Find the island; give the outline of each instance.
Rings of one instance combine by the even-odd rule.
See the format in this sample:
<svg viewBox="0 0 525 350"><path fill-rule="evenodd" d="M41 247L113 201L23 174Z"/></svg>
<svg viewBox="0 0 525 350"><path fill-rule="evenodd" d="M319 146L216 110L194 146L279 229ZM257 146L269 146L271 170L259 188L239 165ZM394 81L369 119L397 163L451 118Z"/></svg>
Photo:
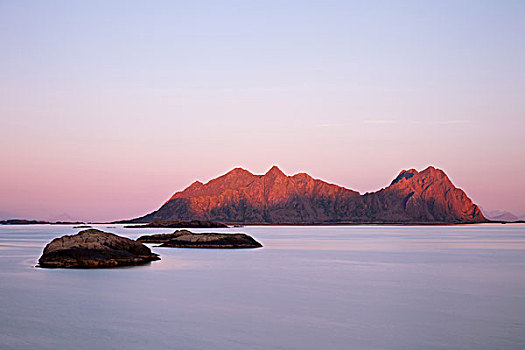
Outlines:
<svg viewBox="0 0 525 350"><path fill-rule="evenodd" d="M160 247L191 248L233 249L256 248L262 247L262 245L250 236L242 233L231 234L209 233L193 233L187 230L177 230L173 233L169 234L161 234L145 235L138 238L137 241L144 243L161 243Z"/></svg>
<svg viewBox="0 0 525 350"><path fill-rule="evenodd" d="M158 255L151 252L150 248L139 242L110 233L94 229L88 229L73 235L67 235L54 239L46 246L40 259L38 267L49 268L106 268L139 265L161 259Z"/></svg>
<svg viewBox="0 0 525 350"><path fill-rule="evenodd" d="M263 174L257 175L241 168L236 168L223 175L204 183L196 181L185 189L175 193L155 211L128 221L127 223L147 223L159 220L206 220L225 223L229 225L333 225L337 224L350 225L367 224L382 225L418 225L423 224L440 225L485 223L489 222L464 191L456 187L443 170L430 166L420 171L413 169L403 170L392 181L390 185L377 191L361 194L357 191L316 179L305 173L286 175L276 165Z"/></svg>
<svg viewBox="0 0 525 350"><path fill-rule="evenodd" d="M53 222L42 220L17 219L9 219L7 220L2 220L0 221L0 225L35 225L39 224L58 225L81 225L85 224L84 222L76 221L72 222L66 221L59 221Z"/></svg>

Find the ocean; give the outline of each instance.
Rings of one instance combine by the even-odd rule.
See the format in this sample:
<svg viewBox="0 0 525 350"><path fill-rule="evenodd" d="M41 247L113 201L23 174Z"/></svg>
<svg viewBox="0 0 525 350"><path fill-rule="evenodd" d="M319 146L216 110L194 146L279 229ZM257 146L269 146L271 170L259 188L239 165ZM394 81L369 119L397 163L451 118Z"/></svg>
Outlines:
<svg viewBox="0 0 525 350"><path fill-rule="evenodd" d="M163 259L143 266L109 269L75 270L34 268L44 246L55 237L80 231L69 226L34 225L26 226L0 226L0 349L373 349L525 349L525 224L485 224L457 226L252 226L222 229L195 229L194 232L242 232L250 235L263 244L265 248L242 250L219 250L160 248L149 245ZM129 229L119 225L92 225L97 228L132 238L144 234L173 232L173 229Z"/></svg>

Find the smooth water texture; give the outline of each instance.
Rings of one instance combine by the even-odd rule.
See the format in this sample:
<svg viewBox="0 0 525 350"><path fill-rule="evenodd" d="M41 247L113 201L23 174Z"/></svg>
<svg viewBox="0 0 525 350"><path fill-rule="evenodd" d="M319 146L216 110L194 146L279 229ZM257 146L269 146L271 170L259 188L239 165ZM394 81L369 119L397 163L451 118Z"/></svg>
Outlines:
<svg viewBox="0 0 525 350"><path fill-rule="evenodd" d="M355 226L321 227L247 227L212 230L216 232L246 232L264 244L264 248L252 250L222 250L151 248L163 258L146 266L114 269L88 270L47 269L33 268L43 248L52 238L81 231L70 226L35 225L31 226L0 226L0 349L143 349L147 348L188 349L525 349L525 225L489 225L414 227ZM126 229L121 226L95 225L96 228L134 238L147 233L173 232L173 229Z"/></svg>

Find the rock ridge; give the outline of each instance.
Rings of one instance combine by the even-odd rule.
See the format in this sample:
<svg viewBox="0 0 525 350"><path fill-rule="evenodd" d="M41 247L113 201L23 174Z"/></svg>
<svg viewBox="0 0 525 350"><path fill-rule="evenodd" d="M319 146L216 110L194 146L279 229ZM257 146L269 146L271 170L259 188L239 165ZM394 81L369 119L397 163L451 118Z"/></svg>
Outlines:
<svg viewBox="0 0 525 350"><path fill-rule="evenodd" d="M199 220L221 222L232 224L297 224L364 223L397 223L401 224L422 223L450 224L487 222L480 210L462 190L454 186L446 174L440 169L430 166L421 171L410 169L401 171L389 186L378 191L361 195L355 191L314 178L304 172L288 177L277 166L273 166L263 175L255 175L245 169L237 168L206 183L196 182L184 190L176 193L164 204L158 210L129 222L149 222L157 220Z"/></svg>

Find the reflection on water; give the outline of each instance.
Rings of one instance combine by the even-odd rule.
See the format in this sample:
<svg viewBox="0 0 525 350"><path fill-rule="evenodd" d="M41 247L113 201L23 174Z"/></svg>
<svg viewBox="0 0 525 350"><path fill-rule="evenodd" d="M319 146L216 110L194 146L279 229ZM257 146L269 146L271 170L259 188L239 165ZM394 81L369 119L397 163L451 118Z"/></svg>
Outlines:
<svg viewBox="0 0 525 350"><path fill-rule="evenodd" d="M265 248L252 250L222 250L151 248L163 259L144 266L104 270L53 270L34 268L45 244L55 237L80 231L69 226L36 225L32 226L0 226L0 349L110 348L247 349L525 349L525 225L438 226L410 227L397 226L313 227L245 227L212 230L216 232L246 232L262 243ZM126 229L119 225L113 228L93 225L97 228L134 238L144 234L173 232L173 229Z"/></svg>

